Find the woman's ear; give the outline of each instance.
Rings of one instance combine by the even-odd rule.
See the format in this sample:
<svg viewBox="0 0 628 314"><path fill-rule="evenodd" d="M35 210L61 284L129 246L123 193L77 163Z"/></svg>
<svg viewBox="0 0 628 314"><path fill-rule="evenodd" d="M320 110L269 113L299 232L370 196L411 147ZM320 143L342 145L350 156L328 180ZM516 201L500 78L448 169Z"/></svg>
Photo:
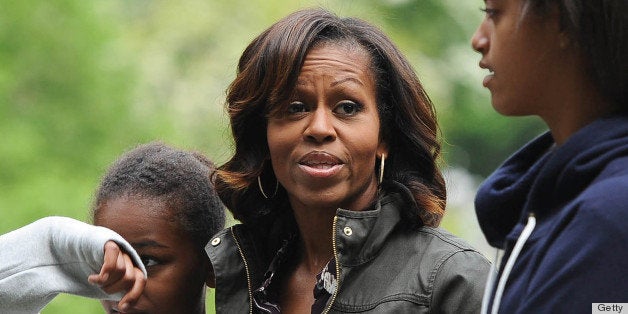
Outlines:
<svg viewBox="0 0 628 314"><path fill-rule="evenodd" d="M377 153L376 151L377 158L381 158L382 155L388 156L389 154L389 149L387 143L383 141L380 141L379 146L378 144Z"/></svg>
<svg viewBox="0 0 628 314"><path fill-rule="evenodd" d="M205 261L205 265L206 275L205 282L207 286L211 288L215 288L216 286L216 280L213 267L212 267L211 263L208 258Z"/></svg>

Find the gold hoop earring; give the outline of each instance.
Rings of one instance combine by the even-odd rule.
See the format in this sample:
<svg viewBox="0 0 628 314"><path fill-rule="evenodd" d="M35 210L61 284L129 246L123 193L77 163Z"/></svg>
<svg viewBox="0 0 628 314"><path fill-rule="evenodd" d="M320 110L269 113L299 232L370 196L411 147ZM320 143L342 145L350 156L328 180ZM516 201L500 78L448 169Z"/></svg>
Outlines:
<svg viewBox="0 0 628 314"><path fill-rule="evenodd" d="M261 175L257 177L258 186L261 193L265 199L267 199L274 198L276 195L278 191L278 180L276 180L276 183L273 195L270 197L267 196L263 189L260 177Z"/></svg>
<svg viewBox="0 0 628 314"><path fill-rule="evenodd" d="M383 180L384 172L385 161L386 155L384 154L382 154L381 157L379 173L379 184L381 184Z"/></svg>

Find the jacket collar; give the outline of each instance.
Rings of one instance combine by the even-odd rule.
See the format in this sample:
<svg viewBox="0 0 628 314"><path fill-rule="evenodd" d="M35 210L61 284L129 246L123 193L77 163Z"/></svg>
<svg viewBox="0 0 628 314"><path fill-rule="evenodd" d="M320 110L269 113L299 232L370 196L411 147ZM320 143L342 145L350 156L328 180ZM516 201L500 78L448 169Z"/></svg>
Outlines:
<svg viewBox="0 0 628 314"><path fill-rule="evenodd" d="M417 206L409 191L406 187L396 182L387 182L384 187L382 195L376 205L374 210L358 211L352 211L338 208L334 227L334 231L338 262L344 266L356 266L372 260L377 254L395 228L400 225L401 219L400 209L404 206Z"/></svg>

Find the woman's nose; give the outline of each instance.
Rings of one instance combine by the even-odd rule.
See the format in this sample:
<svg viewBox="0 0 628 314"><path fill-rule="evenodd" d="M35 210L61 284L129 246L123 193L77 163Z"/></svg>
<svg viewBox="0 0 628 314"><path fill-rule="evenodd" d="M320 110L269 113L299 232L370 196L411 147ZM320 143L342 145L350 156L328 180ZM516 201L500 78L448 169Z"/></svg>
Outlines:
<svg viewBox="0 0 628 314"><path fill-rule="evenodd" d="M313 112L311 116L307 127L304 134L307 140L318 142L332 141L337 137L336 132L333 123L333 114L324 106L318 106L318 108Z"/></svg>

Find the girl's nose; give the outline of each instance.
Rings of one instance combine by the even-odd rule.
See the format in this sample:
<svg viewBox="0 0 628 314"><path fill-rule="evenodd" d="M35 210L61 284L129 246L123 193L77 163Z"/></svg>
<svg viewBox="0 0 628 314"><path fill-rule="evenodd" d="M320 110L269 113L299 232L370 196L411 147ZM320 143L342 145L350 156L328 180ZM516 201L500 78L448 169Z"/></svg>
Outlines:
<svg viewBox="0 0 628 314"><path fill-rule="evenodd" d="M484 54L488 50L489 44L489 40L484 31L484 23L483 23L478 26L478 27L473 35L471 39L471 44L474 50L480 53Z"/></svg>

